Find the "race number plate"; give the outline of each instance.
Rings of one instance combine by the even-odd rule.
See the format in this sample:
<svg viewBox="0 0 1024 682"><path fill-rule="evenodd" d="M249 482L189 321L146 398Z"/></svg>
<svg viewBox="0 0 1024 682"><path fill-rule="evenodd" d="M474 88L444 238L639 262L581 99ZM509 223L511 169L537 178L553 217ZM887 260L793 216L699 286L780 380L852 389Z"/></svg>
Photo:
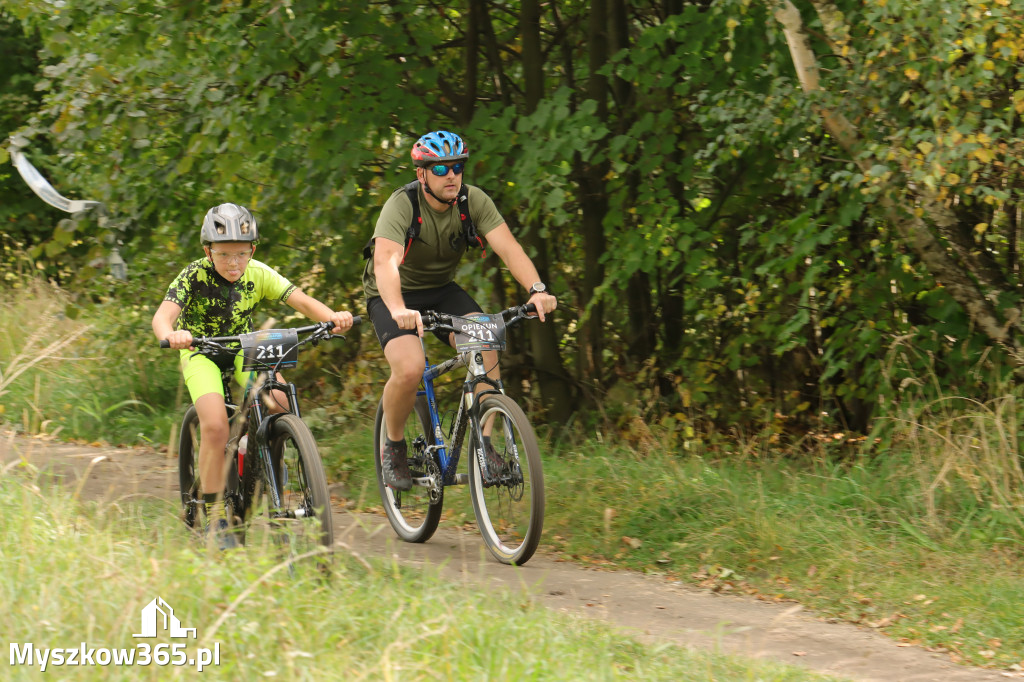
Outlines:
<svg viewBox="0 0 1024 682"><path fill-rule="evenodd" d="M456 330L455 337L456 350L460 352L478 350L504 350L506 326L504 319L500 314L490 315L478 313L460 317L453 316L453 326Z"/></svg>
<svg viewBox="0 0 1024 682"><path fill-rule="evenodd" d="M243 352L243 371L252 371L272 368L280 363L279 368L286 368L293 367L297 364L298 344L297 332L293 329L267 329L240 335L240 339Z"/></svg>

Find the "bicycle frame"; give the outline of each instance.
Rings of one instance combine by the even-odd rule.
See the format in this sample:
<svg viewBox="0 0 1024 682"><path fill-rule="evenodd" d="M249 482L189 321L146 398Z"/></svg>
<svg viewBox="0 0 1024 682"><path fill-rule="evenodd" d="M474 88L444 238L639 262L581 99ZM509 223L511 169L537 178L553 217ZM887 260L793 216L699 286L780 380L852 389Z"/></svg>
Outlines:
<svg viewBox="0 0 1024 682"><path fill-rule="evenodd" d="M480 395L491 393L504 393L500 380L496 381L487 376L481 351L467 351L436 365L431 365L427 361L423 377L423 389L416 394L425 396L428 404L435 444L424 449L436 451L442 475L442 485L468 484L468 473L458 474L457 471L467 423L473 423L475 428L480 428L476 419ZM450 450L445 444L433 380L462 365L467 366L467 376L463 385L463 397L450 434L453 438ZM490 385L492 389L476 394L476 387L482 383ZM415 480L414 484L429 485L429 478ZM478 433L476 442L482 442Z"/></svg>
<svg viewBox="0 0 1024 682"><path fill-rule="evenodd" d="M436 452L442 476L441 486L467 484L469 479L469 473L458 474L457 469L467 426L471 423L476 431L475 442L479 444L483 442L482 426L479 422L478 413L480 399L485 395L497 393L504 394L503 382L489 378L484 364L482 351L468 349L445 361L432 366L427 358L423 375L423 388L417 392L417 396L426 396L435 444L430 446L423 444L426 452ZM463 394L450 434L452 440L450 450L445 441L433 382L437 378L461 366L467 367L467 375L463 385ZM430 477L414 478L414 485L431 486ZM481 467L485 467L483 448L477 454ZM477 387L481 384L487 384L491 388L477 392ZM427 357L424 338L420 338L425 358Z"/></svg>
<svg viewBox="0 0 1024 682"><path fill-rule="evenodd" d="M280 509L281 501L278 489L277 475L272 464L269 443L270 428L275 420L284 414L291 413L301 418L295 384L290 382L281 382L276 379L276 369L258 371L247 384L243 398L242 404L245 409L240 409L236 418L245 418L250 443L254 444L260 464L262 465L270 487L271 500L275 509ZM282 390L287 394L288 408L287 412L269 413L261 397L271 395L276 388Z"/></svg>

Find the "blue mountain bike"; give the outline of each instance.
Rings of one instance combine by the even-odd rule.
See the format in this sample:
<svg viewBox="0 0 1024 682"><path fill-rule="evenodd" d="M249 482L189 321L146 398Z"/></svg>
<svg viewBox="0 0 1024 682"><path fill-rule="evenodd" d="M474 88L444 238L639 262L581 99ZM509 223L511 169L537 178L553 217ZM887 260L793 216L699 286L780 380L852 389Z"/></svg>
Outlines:
<svg viewBox="0 0 1024 682"><path fill-rule="evenodd" d="M383 480L380 455L386 436L383 402L378 407L375 425L375 458L378 487L390 525L405 542L425 543L435 532L442 514L445 486L468 484L477 526L490 553L501 563L521 565L530 559L538 547L543 527L545 501L541 458L535 433L522 409L503 392L501 382L488 378L482 352L505 350L507 328L531 317L535 306L528 304L493 314L448 315L431 311L421 313L425 331L448 331L454 334L457 355L434 366L427 361L416 403L405 427L409 466L413 477L413 489L402 492L389 487ZM434 379L463 365L468 369L457 411L445 435L435 393ZM466 473L457 471L464 444L470 455Z"/></svg>

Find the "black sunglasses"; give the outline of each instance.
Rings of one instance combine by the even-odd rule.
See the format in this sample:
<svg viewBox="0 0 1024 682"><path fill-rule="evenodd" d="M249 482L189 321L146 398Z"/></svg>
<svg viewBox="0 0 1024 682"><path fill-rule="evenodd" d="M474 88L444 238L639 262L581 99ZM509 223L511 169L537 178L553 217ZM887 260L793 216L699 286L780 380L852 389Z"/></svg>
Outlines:
<svg viewBox="0 0 1024 682"><path fill-rule="evenodd" d="M445 164L436 164L427 167L433 175L440 177L448 176L449 170L453 171L457 176L463 173L465 166L465 162L459 162L450 166Z"/></svg>

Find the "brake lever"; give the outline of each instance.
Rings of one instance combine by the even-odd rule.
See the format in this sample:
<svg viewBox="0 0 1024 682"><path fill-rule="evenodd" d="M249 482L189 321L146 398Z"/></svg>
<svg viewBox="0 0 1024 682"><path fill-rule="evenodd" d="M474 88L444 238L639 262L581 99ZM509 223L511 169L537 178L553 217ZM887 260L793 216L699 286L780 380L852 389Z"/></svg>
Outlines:
<svg viewBox="0 0 1024 682"><path fill-rule="evenodd" d="M221 345L208 342L202 342L194 346L195 351L188 357L193 358L199 355L204 355L204 351L209 350L226 350Z"/></svg>

